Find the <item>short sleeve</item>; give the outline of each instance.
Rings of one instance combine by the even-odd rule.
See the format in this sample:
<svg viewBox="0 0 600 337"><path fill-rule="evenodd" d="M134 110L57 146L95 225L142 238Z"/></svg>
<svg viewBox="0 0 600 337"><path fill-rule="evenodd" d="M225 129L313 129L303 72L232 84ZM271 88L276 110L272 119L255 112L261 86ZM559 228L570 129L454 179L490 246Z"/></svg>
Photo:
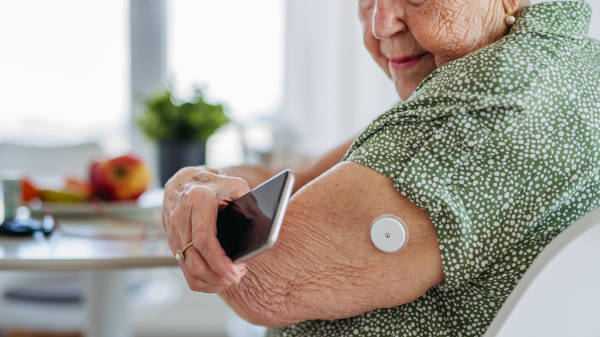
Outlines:
<svg viewBox="0 0 600 337"><path fill-rule="evenodd" d="M358 148L348 154L346 160L362 164L367 166L393 179L398 177L400 173L408 164L410 160L426 140L432 136L434 132L441 124L430 122L406 122L396 124L384 125L372 135L366 138Z"/></svg>
<svg viewBox="0 0 600 337"><path fill-rule="evenodd" d="M529 221L512 221L517 216L527 218L521 207L526 203L523 188L530 177L522 168L523 163L528 161L519 150L507 145L525 141L524 134L517 135L516 130L527 130L517 109L493 108L470 111L456 107L457 113L432 119L420 118L405 119L397 118L390 112L377 122L377 127L360 136L344 160L363 164L387 176L395 182L394 187L411 201L426 211L434 223L442 256L446 289L454 289L495 272L489 267L512 246L522 238L529 229Z"/></svg>

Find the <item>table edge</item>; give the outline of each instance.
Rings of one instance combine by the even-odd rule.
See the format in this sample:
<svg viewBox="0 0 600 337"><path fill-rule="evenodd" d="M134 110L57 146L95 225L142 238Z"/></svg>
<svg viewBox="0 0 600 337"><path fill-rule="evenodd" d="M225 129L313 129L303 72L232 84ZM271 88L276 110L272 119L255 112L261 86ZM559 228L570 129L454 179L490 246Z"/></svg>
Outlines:
<svg viewBox="0 0 600 337"><path fill-rule="evenodd" d="M179 265L177 260L169 255L163 257L133 258L109 258L87 259L18 259L4 258L0 259L0 270L7 271L7 270L20 271L83 271L100 270L125 269L163 267L173 267Z"/></svg>

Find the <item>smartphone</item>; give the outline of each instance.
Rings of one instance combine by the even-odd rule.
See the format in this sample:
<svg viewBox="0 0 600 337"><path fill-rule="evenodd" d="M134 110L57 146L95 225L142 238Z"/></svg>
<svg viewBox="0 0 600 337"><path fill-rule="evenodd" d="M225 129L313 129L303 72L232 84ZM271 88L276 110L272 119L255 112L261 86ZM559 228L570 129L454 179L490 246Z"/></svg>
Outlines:
<svg viewBox="0 0 600 337"><path fill-rule="evenodd" d="M226 208L219 211L217 218L217 237L227 256L234 261L244 261L265 252L274 246L277 239L288 203L293 189L295 177L293 171L288 169L283 171L238 199L228 204Z"/></svg>

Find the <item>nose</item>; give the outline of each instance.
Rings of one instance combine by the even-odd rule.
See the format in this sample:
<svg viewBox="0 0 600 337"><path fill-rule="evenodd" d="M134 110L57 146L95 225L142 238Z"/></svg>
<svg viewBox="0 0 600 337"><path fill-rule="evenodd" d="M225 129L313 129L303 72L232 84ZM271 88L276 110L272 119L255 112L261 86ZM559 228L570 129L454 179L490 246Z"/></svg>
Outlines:
<svg viewBox="0 0 600 337"><path fill-rule="evenodd" d="M399 0L377 0L374 7L372 25L373 35L379 39L386 39L391 37L394 35L407 29L406 25L402 19L404 14Z"/></svg>

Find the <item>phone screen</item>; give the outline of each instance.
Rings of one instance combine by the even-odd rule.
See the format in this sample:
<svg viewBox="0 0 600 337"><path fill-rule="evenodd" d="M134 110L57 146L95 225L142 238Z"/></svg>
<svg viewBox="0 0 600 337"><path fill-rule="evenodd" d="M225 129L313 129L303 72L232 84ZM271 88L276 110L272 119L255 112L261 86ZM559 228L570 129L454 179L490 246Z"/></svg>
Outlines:
<svg viewBox="0 0 600 337"><path fill-rule="evenodd" d="M243 256L259 248L265 243L269 236L285 184L289 173L285 172L278 175L236 200L228 204L229 205L218 213L217 222L217 237L227 256L234 260L239 257Z"/></svg>

